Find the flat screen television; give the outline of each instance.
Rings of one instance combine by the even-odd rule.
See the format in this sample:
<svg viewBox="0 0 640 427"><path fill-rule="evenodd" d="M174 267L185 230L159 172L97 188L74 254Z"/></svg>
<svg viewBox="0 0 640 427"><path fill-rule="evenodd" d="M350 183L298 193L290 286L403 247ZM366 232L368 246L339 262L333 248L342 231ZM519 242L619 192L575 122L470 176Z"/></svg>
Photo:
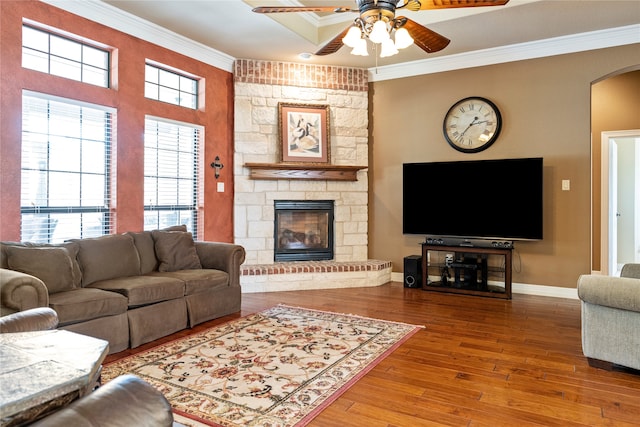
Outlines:
<svg viewBox="0 0 640 427"><path fill-rule="evenodd" d="M543 238L543 158L518 158L514 159L412 163L403 163L403 233L423 235L430 237L452 237L472 239L539 240Z"/></svg>

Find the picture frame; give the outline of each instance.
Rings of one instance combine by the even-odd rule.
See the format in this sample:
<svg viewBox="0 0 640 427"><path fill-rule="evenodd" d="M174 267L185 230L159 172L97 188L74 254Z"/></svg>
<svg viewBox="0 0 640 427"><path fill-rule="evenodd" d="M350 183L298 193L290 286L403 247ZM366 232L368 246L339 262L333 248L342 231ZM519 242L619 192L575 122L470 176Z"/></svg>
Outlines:
<svg viewBox="0 0 640 427"><path fill-rule="evenodd" d="M329 112L329 105L322 105L279 103L278 108L279 138L280 143L281 163L308 163L325 164L330 162Z"/></svg>

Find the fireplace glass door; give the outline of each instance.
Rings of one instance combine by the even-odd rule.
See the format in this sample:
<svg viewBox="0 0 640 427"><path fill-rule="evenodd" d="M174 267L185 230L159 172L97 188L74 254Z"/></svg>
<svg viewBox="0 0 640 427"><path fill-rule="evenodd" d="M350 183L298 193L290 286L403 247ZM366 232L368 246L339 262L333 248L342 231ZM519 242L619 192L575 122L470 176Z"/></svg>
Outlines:
<svg viewBox="0 0 640 427"><path fill-rule="evenodd" d="M333 201L287 201L275 200L275 206L274 257L275 261L296 261L319 260L333 260Z"/></svg>

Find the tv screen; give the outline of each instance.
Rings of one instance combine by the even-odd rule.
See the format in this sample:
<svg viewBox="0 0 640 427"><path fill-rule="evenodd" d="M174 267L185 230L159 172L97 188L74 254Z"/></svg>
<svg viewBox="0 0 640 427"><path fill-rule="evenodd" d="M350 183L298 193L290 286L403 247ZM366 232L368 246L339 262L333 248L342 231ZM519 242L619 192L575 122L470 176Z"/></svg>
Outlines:
<svg viewBox="0 0 640 427"><path fill-rule="evenodd" d="M513 159L416 163L403 163L403 233L442 237L521 240L538 240L543 238L543 158L520 158Z"/></svg>

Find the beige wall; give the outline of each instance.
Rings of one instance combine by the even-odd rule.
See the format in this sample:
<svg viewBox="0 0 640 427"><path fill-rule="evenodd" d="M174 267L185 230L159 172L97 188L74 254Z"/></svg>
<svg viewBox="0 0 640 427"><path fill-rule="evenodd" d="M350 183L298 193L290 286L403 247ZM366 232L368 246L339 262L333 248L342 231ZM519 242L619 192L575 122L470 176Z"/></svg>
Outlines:
<svg viewBox="0 0 640 427"><path fill-rule="evenodd" d="M469 160L542 156L544 160L544 240L532 242L517 242L514 259L513 282L575 288L578 275L591 272L591 133L590 114L591 83L615 71L640 63L640 51L637 45L600 50L378 82L372 84L370 90L370 209L369 258L392 260L395 271L402 271L403 256L420 253L420 245L425 236L402 235L402 166L403 162ZM468 96L484 96L495 102L503 114L503 128L498 141L485 151L471 155L457 152L446 143L442 134L442 117L453 103ZM428 184L423 193L415 196L424 199L426 206L443 202L428 199ZM563 178L571 181L571 191L560 191ZM505 204L495 209L508 209L509 192L505 191Z"/></svg>

